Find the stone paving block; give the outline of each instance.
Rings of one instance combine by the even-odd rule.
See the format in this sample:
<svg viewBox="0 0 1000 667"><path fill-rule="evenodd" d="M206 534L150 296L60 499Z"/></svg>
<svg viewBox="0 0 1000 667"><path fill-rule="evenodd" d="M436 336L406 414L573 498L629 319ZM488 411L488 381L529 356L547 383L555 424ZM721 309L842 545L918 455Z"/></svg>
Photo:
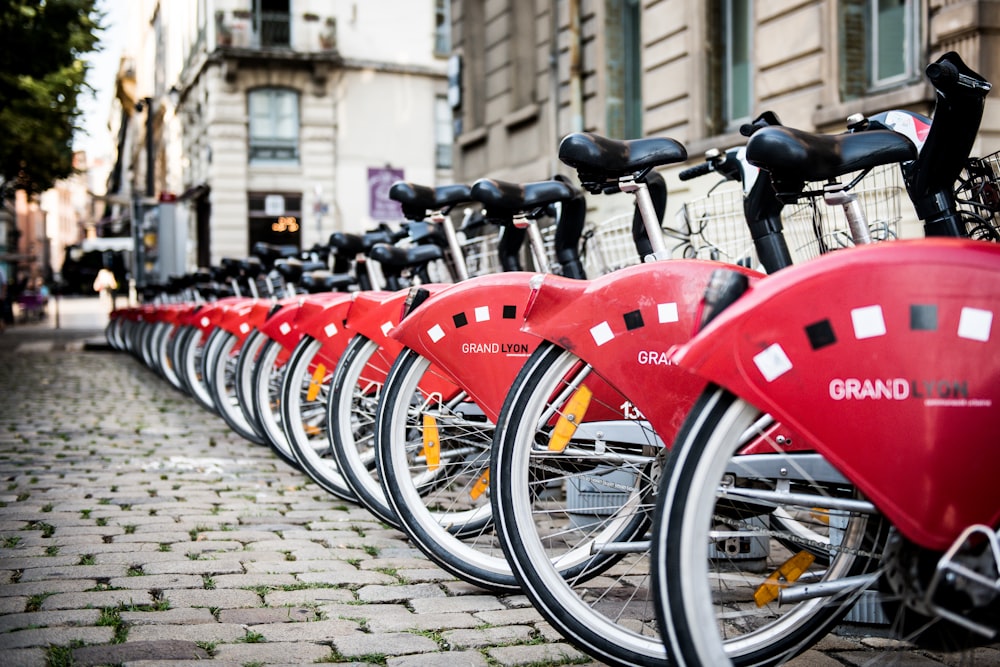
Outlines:
<svg viewBox="0 0 1000 667"><path fill-rule="evenodd" d="M47 650L40 648L26 648L24 649L15 649L3 651L4 667L48 667Z"/></svg>
<svg viewBox="0 0 1000 667"><path fill-rule="evenodd" d="M81 642L87 644L97 644L110 642L113 636L113 628L109 627L69 626L19 630L0 634L0 650L16 648L58 646L67 646L74 642Z"/></svg>
<svg viewBox="0 0 1000 667"><path fill-rule="evenodd" d="M887 664L903 664L907 667L942 667L942 663L932 658L911 651L901 652L897 654L890 652L880 653L882 663ZM841 664L861 667L872 664L872 654L867 651L849 651L847 652L837 652L831 655L837 659ZM824 657L832 657L825 654Z"/></svg>
<svg viewBox="0 0 1000 667"><path fill-rule="evenodd" d="M72 554L67 555L59 554L61 555L40 557L36 555L32 556L13 556L9 558L0 559L0 561L6 571L54 567L62 568L77 565L80 559L79 556Z"/></svg>
<svg viewBox="0 0 1000 667"><path fill-rule="evenodd" d="M319 620L319 613L316 609L306 606L294 607L290 606L274 608L268 607L220 610L218 621L222 623L232 623L250 626L256 625L312 621Z"/></svg>
<svg viewBox="0 0 1000 667"><path fill-rule="evenodd" d="M125 534L116 537L115 542L123 545L142 544L152 544L171 543L189 541L190 537L187 533L171 530L160 529L156 531L149 531L127 535Z"/></svg>
<svg viewBox="0 0 1000 667"><path fill-rule="evenodd" d="M146 575L162 574L182 574L209 575L242 574L244 570L241 562L230 554L213 558L208 558L193 560L185 558L168 561L151 563L142 569Z"/></svg>
<svg viewBox="0 0 1000 667"><path fill-rule="evenodd" d="M253 591L234 589L212 590L177 590L163 591L163 599L167 601L172 608L179 607L231 608L260 606L262 599Z"/></svg>
<svg viewBox="0 0 1000 667"><path fill-rule="evenodd" d="M489 663L481 653L474 651L449 651L446 652L408 656L391 657L386 660L386 667L486 667Z"/></svg>
<svg viewBox="0 0 1000 667"><path fill-rule="evenodd" d="M234 540L222 541L224 540L197 540L193 541L177 542L171 544L171 553L184 555L188 554L239 553L243 551L243 544Z"/></svg>
<svg viewBox="0 0 1000 667"><path fill-rule="evenodd" d="M398 615L374 618L368 620L367 627L371 632L380 634L390 632L437 630L456 628L474 628L483 624L471 614L455 613L442 613L440 614L414 614L405 617Z"/></svg>
<svg viewBox="0 0 1000 667"><path fill-rule="evenodd" d="M506 608L497 597L488 595L466 595L468 596L448 597L416 598L411 600L410 604L414 612L418 614L427 613L476 612L491 610L500 610Z"/></svg>
<svg viewBox="0 0 1000 667"><path fill-rule="evenodd" d="M297 590L281 591L270 591L264 595L266 605L274 607L289 605L293 606L309 604L343 603L356 601L354 594L350 589L330 587L331 588L309 588Z"/></svg>
<svg viewBox="0 0 1000 667"><path fill-rule="evenodd" d="M194 642L185 640L164 640L158 641L127 642L108 646L85 646L72 650L73 666L93 666L115 664L125 665L147 660L168 661L175 665L174 660L208 660L210 657L207 651L197 646Z"/></svg>
<svg viewBox="0 0 1000 667"><path fill-rule="evenodd" d="M34 612L14 613L0 615L0 632L6 632L41 627L70 626L78 626L95 625L100 615L100 611L95 609L87 610L69 610Z"/></svg>
<svg viewBox="0 0 1000 667"><path fill-rule="evenodd" d="M454 648L467 648L529 642L535 630L531 626L523 625L510 625L512 626L492 627L480 629L463 629L449 630L442 632L443 639Z"/></svg>
<svg viewBox="0 0 1000 667"><path fill-rule="evenodd" d="M110 577L123 577L128 570L126 566L112 563L101 565L67 565L60 567L35 567L24 570L21 574L21 581L26 583L32 581L50 581L56 579L106 579Z"/></svg>
<svg viewBox="0 0 1000 667"><path fill-rule="evenodd" d="M401 569L396 571L396 575L408 583L414 584L423 583L429 583L438 584L447 583L456 580L456 576L441 569L435 565L429 563L426 567L415 569Z"/></svg>
<svg viewBox="0 0 1000 667"><path fill-rule="evenodd" d="M489 610L477 613L474 615L484 623L492 625L528 624L543 620L541 616L533 607L528 608L497 610Z"/></svg>
<svg viewBox="0 0 1000 667"><path fill-rule="evenodd" d="M357 591L358 599L365 602L393 602L415 598L444 597L445 593L440 587L432 584L418 584L414 585L403 585L391 586L375 585L365 586Z"/></svg>
<svg viewBox="0 0 1000 667"><path fill-rule="evenodd" d="M394 656L418 653L429 653L439 650L438 644L430 638L410 633L384 633L372 634L359 632L346 636L333 638L333 645L341 654L347 657L373 655L390 655Z"/></svg>
<svg viewBox="0 0 1000 667"><path fill-rule="evenodd" d="M278 623L254 626L253 631L262 634L267 642L328 642L331 638L353 634L360 629L359 623L343 620L315 620L306 622L292 623Z"/></svg>
<svg viewBox="0 0 1000 667"><path fill-rule="evenodd" d="M135 605L147 605L155 602L147 591L137 590L108 590L106 591L94 591L67 593L58 593L45 598L41 604L41 609L46 611L64 609L99 608Z"/></svg>
<svg viewBox="0 0 1000 667"><path fill-rule="evenodd" d="M129 626L152 625L164 624L169 625L199 624L206 623L216 623L216 620L208 608L176 608L159 611L120 611L120 619Z"/></svg>
<svg viewBox="0 0 1000 667"><path fill-rule="evenodd" d="M94 588L96 581L89 579L79 579L77 580L57 580L7 584L0 586L0 598L8 596L32 596L50 593L71 592L82 592Z"/></svg>
<svg viewBox="0 0 1000 667"><path fill-rule="evenodd" d="M827 654L814 650L810 650L803 653L786 663L786 667L843 667L843 663Z"/></svg>
<svg viewBox="0 0 1000 667"><path fill-rule="evenodd" d="M29 601L29 597L18 596L13 597L0 597L0 614L9 614L23 612L25 609Z"/></svg>
<svg viewBox="0 0 1000 667"><path fill-rule="evenodd" d="M337 618L353 620L357 619L366 621L377 618L402 615L408 617L414 614L403 604L380 604L376 603L362 604L336 603L325 603L318 606L317 610L329 618Z"/></svg>
<svg viewBox="0 0 1000 667"><path fill-rule="evenodd" d="M319 662L325 662L333 655L330 646L317 643L302 642L292 643L248 643L224 644L217 646L212 664L215 665L216 661L236 663L240 665L255 664L266 664L271 665L283 663L294 665L300 665Z"/></svg>
<svg viewBox="0 0 1000 667"><path fill-rule="evenodd" d="M501 665L506 666L530 664L557 664L586 659L586 655L570 645L563 643L541 644L506 646L487 649L487 655Z"/></svg>
<svg viewBox="0 0 1000 667"><path fill-rule="evenodd" d="M383 569L387 568L399 570L408 569L432 568L437 567L423 555L411 557L404 556L394 557L380 555L378 558L373 558L359 563L358 567L362 569Z"/></svg>
<svg viewBox="0 0 1000 667"><path fill-rule="evenodd" d="M193 575L165 574L165 575L144 574L137 576L130 576L113 578L108 582L111 587L116 588L144 590L152 590L186 588L196 588L205 586L201 576Z"/></svg>
<svg viewBox="0 0 1000 667"><path fill-rule="evenodd" d="M388 585L398 581L394 576L378 572L351 570L338 570L331 571L314 571L297 573L296 577L301 583L316 584L324 584L334 586L347 586L378 585L383 584Z"/></svg>
<svg viewBox="0 0 1000 667"><path fill-rule="evenodd" d="M212 580L216 588L248 588L264 586L275 588L279 588L283 586L292 586L300 582L291 574L262 574L252 573L250 574L231 574L212 576Z"/></svg>
<svg viewBox="0 0 1000 667"><path fill-rule="evenodd" d="M201 624L155 625L143 625L129 628L127 641L145 642L154 641L163 641L183 637L186 641L207 643L222 642L234 642L242 640L246 635L246 628L238 624L208 623Z"/></svg>

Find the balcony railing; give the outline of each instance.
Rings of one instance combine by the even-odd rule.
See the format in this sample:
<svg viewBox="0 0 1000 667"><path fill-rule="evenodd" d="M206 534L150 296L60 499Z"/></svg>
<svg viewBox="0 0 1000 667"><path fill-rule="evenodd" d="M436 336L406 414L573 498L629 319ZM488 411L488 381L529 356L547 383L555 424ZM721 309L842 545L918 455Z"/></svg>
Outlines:
<svg viewBox="0 0 1000 667"><path fill-rule="evenodd" d="M330 51L336 49L336 23L334 17L323 19L313 14L299 16L285 12L253 12L245 10L215 12L217 45L224 48L275 50L290 49L303 52Z"/></svg>

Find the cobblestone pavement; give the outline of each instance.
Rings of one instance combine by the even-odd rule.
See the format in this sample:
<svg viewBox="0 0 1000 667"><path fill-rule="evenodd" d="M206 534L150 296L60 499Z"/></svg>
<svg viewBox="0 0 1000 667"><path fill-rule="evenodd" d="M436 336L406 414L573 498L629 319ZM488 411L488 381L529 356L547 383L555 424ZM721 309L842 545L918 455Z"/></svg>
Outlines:
<svg viewBox="0 0 1000 667"><path fill-rule="evenodd" d="M86 318L87 299L78 301L64 315L63 328L54 329L51 321L9 329L0 339L0 665L183 665L210 660L221 666L330 663L433 667L595 664L555 633L520 595L495 596L458 581L429 562L397 532L377 523L366 511L333 498L260 446L252 446L125 354L99 350L101 316ZM929 654L886 639L840 632L792 662L794 666L1000 664L1000 652L990 647L964 656Z"/></svg>

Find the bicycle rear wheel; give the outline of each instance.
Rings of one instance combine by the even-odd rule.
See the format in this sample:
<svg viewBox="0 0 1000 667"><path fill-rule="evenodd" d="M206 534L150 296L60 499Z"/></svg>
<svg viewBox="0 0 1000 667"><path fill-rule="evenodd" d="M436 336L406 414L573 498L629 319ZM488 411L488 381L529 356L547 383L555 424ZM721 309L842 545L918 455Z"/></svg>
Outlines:
<svg viewBox="0 0 1000 667"><path fill-rule="evenodd" d="M785 451L767 429L774 423L756 408L718 387L708 388L689 415L667 462L658 496L652 560L659 624L674 665L733 664L737 665L777 665L801 653L827 634L874 582L886 534L882 519L866 501L857 497L854 487L818 455L808 451ZM740 454L745 445L754 443L754 455ZM816 558L816 550L826 550L826 558ZM791 516L800 530L789 530Z"/></svg>
<svg viewBox="0 0 1000 667"><path fill-rule="evenodd" d="M648 579L648 534L658 471L665 451L663 444L626 397L591 372L591 367L571 352L551 343L542 343L526 363L508 395L498 421L491 459L491 490L497 534L509 562L528 597L544 617L569 640L594 657L610 664L666 665L665 651L657 630Z"/></svg>
<svg viewBox="0 0 1000 667"><path fill-rule="evenodd" d="M404 349L390 370L377 411L375 433L378 452L376 459L383 491L402 528L425 554L444 569L475 585L501 592L517 591L520 587L494 534L490 496L488 492L489 466L494 427L475 403L425 357L410 349ZM447 394L438 391L441 386L451 389Z"/></svg>

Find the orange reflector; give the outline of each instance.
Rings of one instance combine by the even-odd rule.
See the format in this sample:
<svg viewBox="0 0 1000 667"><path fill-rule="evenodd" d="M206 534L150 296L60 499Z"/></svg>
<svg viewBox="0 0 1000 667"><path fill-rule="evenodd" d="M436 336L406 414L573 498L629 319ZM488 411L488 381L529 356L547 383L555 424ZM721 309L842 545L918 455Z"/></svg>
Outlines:
<svg viewBox="0 0 1000 667"><path fill-rule="evenodd" d="M811 512L812 518L822 523L829 525L830 521L830 516L829 511L823 508L813 508Z"/></svg>
<svg viewBox="0 0 1000 667"><path fill-rule="evenodd" d="M421 451L421 455L426 461L428 470L434 471L439 467L440 461L440 450L439 431L435 418L431 415L424 414L423 417L423 447Z"/></svg>
<svg viewBox="0 0 1000 667"><path fill-rule="evenodd" d="M307 392L306 399L308 401L315 401L320 392L326 369L324 364L320 363L317 366L311 378Z"/></svg>
<svg viewBox="0 0 1000 667"><path fill-rule="evenodd" d="M757 606L761 607L777 599L781 589L794 582L811 566L815 559L813 555L805 551L800 551L786 561L776 570L770 574L763 584L758 587L754 594L754 598Z"/></svg>
<svg viewBox="0 0 1000 667"><path fill-rule="evenodd" d="M587 386L581 385L569 399L550 436L548 447L550 451L563 452L581 422L589 406L593 393Z"/></svg>
<svg viewBox="0 0 1000 667"><path fill-rule="evenodd" d="M489 484L489 480L490 474L488 469L473 486L470 491L470 496L473 500L477 500L481 495L487 491Z"/></svg>

